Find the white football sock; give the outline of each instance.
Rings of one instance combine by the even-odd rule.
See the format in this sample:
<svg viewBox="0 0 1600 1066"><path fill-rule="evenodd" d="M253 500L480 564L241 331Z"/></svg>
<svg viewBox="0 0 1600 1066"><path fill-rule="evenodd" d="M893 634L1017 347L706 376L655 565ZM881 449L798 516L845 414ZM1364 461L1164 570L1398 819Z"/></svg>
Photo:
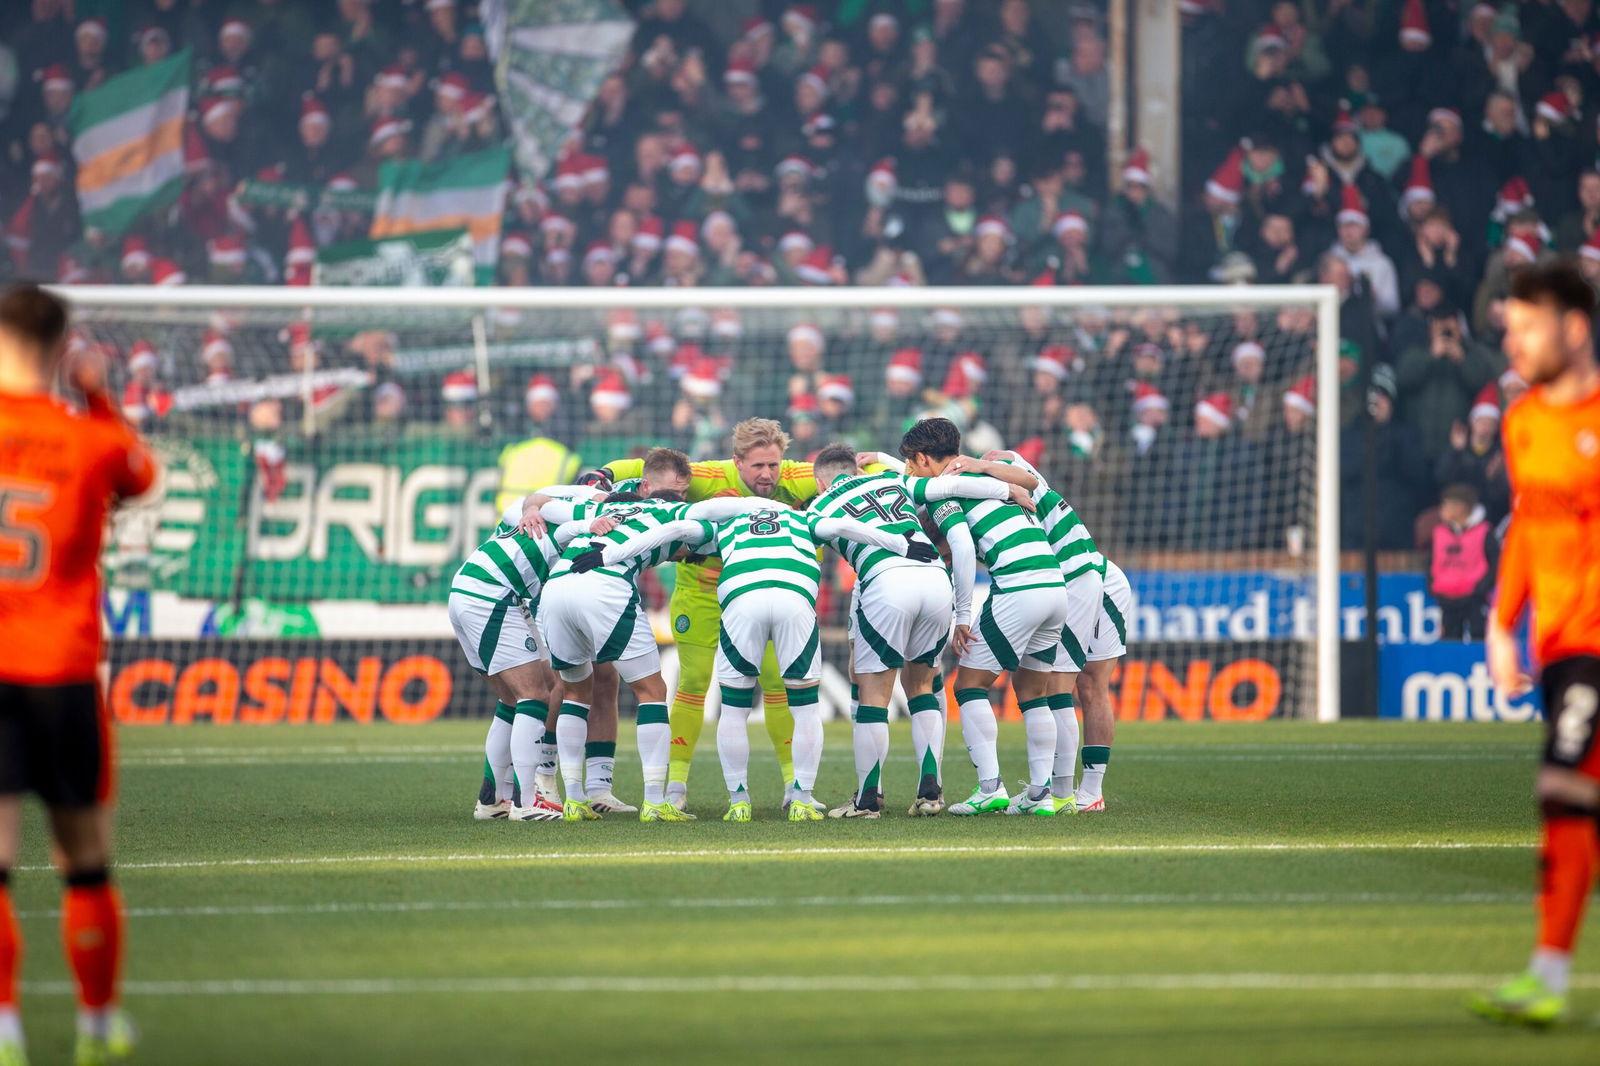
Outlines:
<svg viewBox="0 0 1600 1066"><path fill-rule="evenodd" d="M636 739L644 781L644 802L649 803L665 802L665 784L669 768L671 732L668 720L668 709L665 703L640 704L636 729Z"/></svg>
<svg viewBox="0 0 1600 1066"><path fill-rule="evenodd" d="M597 756L585 758L585 787L588 798L596 798L611 793L614 785L614 756Z"/></svg>
<svg viewBox="0 0 1600 1066"><path fill-rule="evenodd" d="M747 797L749 752L748 719L751 713L751 707L729 706L725 697L717 727L717 750L726 786L732 799L742 793Z"/></svg>
<svg viewBox="0 0 1600 1066"><path fill-rule="evenodd" d="M560 772L565 785L567 798L573 799L584 795L585 748L587 739L587 718L589 706L566 700L561 706L557 720L556 733Z"/></svg>
<svg viewBox="0 0 1600 1066"><path fill-rule="evenodd" d="M1056 752L1052 770L1051 791L1055 797L1064 798L1073 794L1080 732L1080 726L1071 694L1060 694L1051 697L1051 711L1056 727Z"/></svg>
<svg viewBox="0 0 1600 1066"><path fill-rule="evenodd" d="M546 727L544 715L548 715L548 707L541 701L519 701L510 736L510 752L516 778L521 786L523 806L533 804L539 770L540 740Z"/></svg>
<svg viewBox="0 0 1600 1066"><path fill-rule="evenodd" d="M490 722L485 743L485 753L496 783L496 801L511 799L513 792L511 738L513 727L512 721L500 716L500 708L505 707L507 711L513 710L503 704L497 704L496 715Z"/></svg>
<svg viewBox="0 0 1600 1066"><path fill-rule="evenodd" d="M0 1041L9 1041L21 1046L25 1040L18 1011L13 1007L0 1007Z"/></svg>
<svg viewBox="0 0 1600 1066"><path fill-rule="evenodd" d="M796 786L800 794L798 799L809 803L820 765L823 747L823 730L815 687L808 690L790 690L790 706L794 721L792 748ZM797 693L809 693L810 703L797 705L795 699ZM802 700L809 697L801 694Z"/></svg>
<svg viewBox="0 0 1600 1066"><path fill-rule="evenodd" d="M1571 954L1554 949L1541 947L1535 951L1530 962L1529 970L1541 979L1550 991L1558 995L1566 995L1570 984Z"/></svg>
<svg viewBox="0 0 1600 1066"><path fill-rule="evenodd" d="M962 735L977 773L980 786L986 793L998 787L1000 775L997 752L997 721L986 690L982 689L961 690L957 695L961 718Z"/></svg>
<svg viewBox="0 0 1600 1066"><path fill-rule="evenodd" d="M1026 740L1029 784L1035 798L1047 791L1050 785L1056 750L1057 727L1046 697L1041 696L1022 705L1022 710Z"/></svg>
<svg viewBox="0 0 1600 1066"><path fill-rule="evenodd" d="M1081 807L1101 798L1103 794L1103 782L1110 753L1110 745L1101 746L1085 744L1081 748L1082 762L1081 777L1076 795L1076 801Z"/></svg>

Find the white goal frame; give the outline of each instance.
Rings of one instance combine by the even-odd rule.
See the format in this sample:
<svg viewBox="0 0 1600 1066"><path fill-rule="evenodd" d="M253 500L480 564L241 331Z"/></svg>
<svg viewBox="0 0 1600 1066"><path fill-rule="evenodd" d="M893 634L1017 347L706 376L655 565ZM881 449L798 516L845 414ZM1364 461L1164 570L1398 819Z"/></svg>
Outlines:
<svg viewBox="0 0 1600 1066"><path fill-rule="evenodd" d="M277 310L313 310L321 308L392 308L458 310L604 310L620 307L660 311L692 306L744 309L812 310L893 308L931 310L942 307L1008 309L1027 306L1060 309L1198 308L1219 311L1251 307L1313 306L1317 313L1317 336L1315 609L1316 721L1333 722L1340 718L1339 627L1340 520L1339 421L1339 293L1328 285L1282 286L936 287L760 288L361 288L233 286L136 287L122 286L55 286L51 289L75 305L101 309L136 308L145 311L161 307L204 309L248 306ZM482 325L475 329L481 362L485 360Z"/></svg>

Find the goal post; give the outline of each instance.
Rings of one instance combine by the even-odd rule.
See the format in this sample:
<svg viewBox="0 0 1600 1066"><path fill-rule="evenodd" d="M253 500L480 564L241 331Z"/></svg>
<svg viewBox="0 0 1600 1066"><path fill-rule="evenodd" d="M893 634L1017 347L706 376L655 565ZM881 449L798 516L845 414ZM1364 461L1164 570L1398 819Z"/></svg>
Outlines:
<svg viewBox="0 0 1600 1066"><path fill-rule="evenodd" d="M443 595L455 566L487 533L517 479L560 476L661 443L684 448L694 459L725 455L731 423L753 414L781 419L797 439L790 456L803 458L835 438L893 452L907 418L944 413L962 425L970 450L1014 449L1033 459L1128 576L1138 599L1115 695L1121 717L1339 718L1339 299L1330 286L693 289L83 287L56 288L73 305L76 338L114 353L114 385L168 463L161 490L120 519L106 555L113 672L159 644L156 663L112 693L124 720L182 719L174 693L200 693L186 714L218 714L217 686L233 685L230 721L474 713L419 696L427 680L394 672L408 647L449 658ZM830 563L824 622L841 620L851 575ZM671 642L664 573L650 588L662 641ZM233 679L190 678L196 661L231 661ZM827 628L830 662L843 651L842 628Z"/></svg>

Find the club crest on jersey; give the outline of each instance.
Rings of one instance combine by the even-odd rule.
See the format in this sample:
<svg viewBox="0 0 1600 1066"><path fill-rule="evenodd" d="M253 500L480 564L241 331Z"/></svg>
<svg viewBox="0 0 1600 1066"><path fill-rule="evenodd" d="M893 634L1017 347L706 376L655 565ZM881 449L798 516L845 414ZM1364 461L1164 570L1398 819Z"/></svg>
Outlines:
<svg viewBox="0 0 1600 1066"><path fill-rule="evenodd" d="M679 614L676 618L674 624L675 631L681 634L685 633L690 629L690 617L686 614Z"/></svg>

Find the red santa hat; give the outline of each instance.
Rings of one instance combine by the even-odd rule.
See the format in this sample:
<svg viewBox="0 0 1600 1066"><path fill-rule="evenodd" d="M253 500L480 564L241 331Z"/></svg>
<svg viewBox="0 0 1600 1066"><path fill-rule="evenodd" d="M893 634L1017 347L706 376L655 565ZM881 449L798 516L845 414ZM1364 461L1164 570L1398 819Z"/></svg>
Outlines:
<svg viewBox="0 0 1600 1066"><path fill-rule="evenodd" d="M819 23L818 11L815 5L808 4L791 4L783 13L781 21L785 31L795 36L808 35L814 32Z"/></svg>
<svg viewBox="0 0 1600 1066"><path fill-rule="evenodd" d="M772 36L774 29L772 23L767 19L759 15L755 15L746 18L741 22L740 33L740 39L749 41Z"/></svg>
<svg viewBox="0 0 1600 1066"><path fill-rule="evenodd" d="M997 215L984 215L977 221L974 231L976 237L997 236L1008 242L1011 238L1011 230L1005 219Z"/></svg>
<svg viewBox="0 0 1600 1066"><path fill-rule="evenodd" d="M1502 221L1512 215L1534 206L1534 199L1528 183L1521 176L1514 176L1506 181L1498 191L1494 211L1495 217Z"/></svg>
<svg viewBox="0 0 1600 1066"><path fill-rule="evenodd" d="M1059 213L1052 224L1052 235L1059 240L1065 233L1072 232L1087 234L1088 230L1088 223L1084 216L1076 210L1070 210Z"/></svg>
<svg viewBox="0 0 1600 1066"><path fill-rule="evenodd" d="M1205 187L1206 193L1216 199L1228 204L1238 204L1242 196L1244 183L1243 170L1243 148L1235 147L1207 180Z"/></svg>
<svg viewBox="0 0 1600 1066"><path fill-rule="evenodd" d="M558 192L571 190L575 191L582 187L582 177L576 165L574 156L569 156L558 161L551 182L554 189Z"/></svg>
<svg viewBox="0 0 1600 1066"><path fill-rule="evenodd" d="M585 252L582 263L586 266L592 263L604 263L611 266L615 260L615 254L611 247L603 241L592 241Z"/></svg>
<svg viewBox="0 0 1600 1066"><path fill-rule="evenodd" d="M1452 124L1459 128L1464 124L1459 109L1448 106L1440 106L1431 109L1427 115L1427 121L1429 125L1440 124Z"/></svg>
<svg viewBox="0 0 1600 1066"><path fill-rule="evenodd" d="M640 220L636 231L631 240L631 245L635 249L652 255L662 247L664 227L661 219L654 215L647 215Z"/></svg>
<svg viewBox="0 0 1600 1066"><path fill-rule="evenodd" d="M1535 110L1536 115L1544 118L1551 123L1562 123L1568 121L1572 118L1571 102L1565 93L1558 90L1552 90L1541 97L1536 105Z"/></svg>
<svg viewBox="0 0 1600 1066"><path fill-rule="evenodd" d="M1195 413L1198 418L1224 428L1231 426L1233 405L1230 396L1224 392L1213 392L1201 398L1195 405Z"/></svg>
<svg viewBox="0 0 1600 1066"><path fill-rule="evenodd" d="M1356 185L1346 185L1343 189L1340 209L1336 217L1337 223L1341 225L1347 223L1358 223L1364 226L1371 225L1366 209L1365 199Z"/></svg>
<svg viewBox="0 0 1600 1066"><path fill-rule="evenodd" d="M1579 249L1579 255L1584 259L1600 262L1600 227L1593 231Z"/></svg>
<svg viewBox="0 0 1600 1066"><path fill-rule="evenodd" d="M243 240L235 235L223 234L207 242L207 255L209 263L214 266L242 266L246 260L246 248Z"/></svg>
<svg viewBox="0 0 1600 1066"><path fill-rule="evenodd" d="M411 121L395 116L377 118L372 125L369 137L369 146L376 146L394 137L403 136L411 130Z"/></svg>
<svg viewBox="0 0 1600 1066"><path fill-rule="evenodd" d="M161 286L177 286L187 283L187 277L184 271L174 261L163 258L154 258L151 264L151 280L154 285Z"/></svg>
<svg viewBox="0 0 1600 1066"><path fill-rule="evenodd" d="M1530 264L1537 261L1543 249L1543 243L1538 232L1533 230L1512 233L1506 240L1504 249L1506 265Z"/></svg>
<svg viewBox="0 0 1600 1066"><path fill-rule="evenodd" d="M631 407L632 397L621 374L616 371L605 371L598 377L588 399L592 407L623 411Z"/></svg>
<svg viewBox="0 0 1600 1066"><path fill-rule="evenodd" d="M523 231L512 231L507 233L502 237L500 245L500 253L502 258L514 258L526 260L531 258L533 251L533 242L531 237Z"/></svg>
<svg viewBox="0 0 1600 1066"><path fill-rule="evenodd" d="M683 220L674 224L671 234L666 240L665 247L668 252L681 252L689 254L698 254L699 249L698 238L698 228L694 222L689 220Z"/></svg>
<svg viewBox="0 0 1600 1066"><path fill-rule="evenodd" d="M792 251L810 252L815 246L815 242L805 231L795 229L787 231L780 239L778 243L779 250L786 253Z"/></svg>
<svg viewBox="0 0 1600 1066"><path fill-rule="evenodd" d="M886 158L878 161L867 174L866 183L866 196L871 205L884 208L893 201L897 187L897 179L894 159Z"/></svg>
<svg viewBox="0 0 1600 1066"><path fill-rule="evenodd" d="M208 70L201 80L200 90L207 95L236 95L243 92L244 86L243 76L234 68L226 65L219 65Z"/></svg>
<svg viewBox="0 0 1600 1066"><path fill-rule="evenodd" d="M129 371L138 371L146 369L155 369L160 362L157 353L151 342L142 339L134 342L128 352L127 363Z"/></svg>
<svg viewBox="0 0 1600 1066"><path fill-rule="evenodd" d="M923 378L923 357L921 351L915 348L904 348L896 351L891 357L886 370L886 380L919 386Z"/></svg>
<svg viewBox="0 0 1600 1066"><path fill-rule="evenodd" d="M1252 340L1245 340L1235 346L1232 351L1230 358L1232 363L1236 368L1244 360L1252 358L1264 363L1265 359L1265 351L1261 344Z"/></svg>
<svg viewBox="0 0 1600 1066"><path fill-rule="evenodd" d="M757 82L756 69L754 63L746 58L734 58L728 64L724 73L724 81L730 85L742 84L754 86Z"/></svg>
<svg viewBox="0 0 1600 1066"><path fill-rule="evenodd" d="M1031 369L1049 374L1058 381L1063 381L1070 375L1072 363L1076 360L1076 356L1070 347L1060 344L1044 346L1029 362Z"/></svg>
<svg viewBox="0 0 1600 1066"><path fill-rule="evenodd" d="M832 250L824 246L815 248L808 254L796 268L797 275L804 282L811 285L823 286L832 284Z"/></svg>
<svg viewBox="0 0 1600 1066"><path fill-rule="evenodd" d="M1340 133L1357 133L1359 129L1353 115L1348 101L1340 99L1338 109L1331 127L1332 134L1336 135Z"/></svg>
<svg viewBox="0 0 1600 1066"><path fill-rule="evenodd" d="M674 173L681 172L686 174L699 172L701 165L701 158L694 146L686 143L678 148L670 158L670 168Z"/></svg>
<svg viewBox="0 0 1600 1066"><path fill-rule="evenodd" d="M478 399L479 393L476 376L469 370L459 370L447 374L443 380L441 391L441 395L444 402L453 404L474 402Z"/></svg>
<svg viewBox="0 0 1600 1066"><path fill-rule="evenodd" d="M1152 181L1149 153L1142 146L1136 148L1128 158L1122 169L1122 179L1124 183L1143 185L1148 186Z"/></svg>
<svg viewBox="0 0 1600 1066"><path fill-rule="evenodd" d="M31 176L36 183L40 178L50 176L60 176L63 169L61 159L54 152L47 152L34 160L31 170Z"/></svg>
<svg viewBox="0 0 1600 1066"><path fill-rule="evenodd" d="M202 124L210 122L214 119L222 117L229 113L238 111L243 106L238 98L227 96L214 96L201 99L198 106L199 116Z"/></svg>
<svg viewBox="0 0 1600 1066"><path fill-rule="evenodd" d="M405 68L396 62L383 68L374 76L374 85L379 88L405 90L409 84L409 77Z"/></svg>
<svg viewBox="0 0 1600 1066"><path fill-rule="evenodd" d="M218 363L225 364L231 361L234 353L233 347L227 336L218 330L213 329L207 331L203 336L201 352L201 359L208 366Z"/></svg>
<svg viewBox="0 0 1600 1066"><path fill-rule="evenodd" d="M453 100L459 100L466 96L472 89L470 80L462 73L458 71L452 71L439 78L434 84L435 94Z"/></svg>
<svg viewBox="0 0 1600 1066"><path fill-rule="evenodd" d="M472 92L462 99L461 112L466 121L473 123L479 122L488 117L496 104L496 98L492 93ZM585 169L582 176L586 182L593 182L590 169ZM603 160L601 160L601 180L608 176Z"/></svg>
<svg viewBox="0 0 1600 1066"><path fill-rule="evenodd" d="M69 71L65 65L56 62L37 71L35 77L39 82L42 91L69 91L74 90L75 84Z"/></svg>
<svg viewBox="0 0 1600 1066"><path fill-rule="evenodd" d="M710 399L720 395L722 388L722 380L718 361L708 356L698 355L692 361L679 382L685 394L698 399ZM698 351L698 346L684 346L688 348L693 347Z"/></svg>
<svg viewBox="0 0 1600 1066"><path fill-rule="evenodd" d="M645 325L645 334L646 346L651 353L659 357L665 356L673 352L678 345L665 324L659 321L651 321Z"/></svg>
<svg viewBox="0 0 1600 1066"><path fill-rule="evenodd" d="M300 109L299 122L303 125L307 123L326 125L330 123L330 115L328 109L319 98L309 92L302 97Z"/></svg>
<svg viewBox="0 0 1600 1066"><path fill-rule="evenodd" d="M950 366L941 390L948 398L959 399L970 396L983 384L987 377L987 368L983 357L976 352L968 351L956 355Z"/></svg>
<svg viewBox="0 0 1600 1066"><path fill-rule="evenodd" d="M775 175L780 181L789 178L809 179L815 172L813 164L805 157L794 152L782 158L774 169Z"/></svg>
<svg viewBox="0 0 1600 1066"><path fill-rule="evenodd" d="M546 374L535 374L529 378L525 391L525 403L548 401L552 403L558 403L560 398L559 390L552 379Z"/></svg>
<svg viewBox="0 0 1600 1066"><path fill-rule="evenodd" d="M851 378L844 374L828 375L820 380L817 390L818 400L828 400L837 402L847 405L853 404L855 396Z"/></svg>
<svg viewBox="0 0 1600 1066"><path fill-rule="evenodd" d="M555 211L549 211L542 217L539 224L542 232L562 232L573 233L576 228L575 223L569 218Z"/></svg>
<svg viewBox="0 0 1600 1066"><path fill-rule="evenodd" d="M1141 415L1146 411L1166 411L1171 410L1172 404L1159 389L1145 380L1133 387L1133 415Z"/></svg>
<svg viewBox="0 0 1600 1066"><path fill-rule="evenodd" d="M1399 40L1402 46L1410 45L1420 50L1431 46L1432 40L1425 8L1422 0L1407 0L1402 10L1399 34Z"/></svg>
<svg viewBox="0 0 1600 1066"><path fill-rule="evenodd" d="M801 74L797 80L801 84L809 85L821 96L826 97L829 91L827 77L828 73L827 69L819 65L812 68Z"/></svg>
<svg viewBox="0 0 1600 1066"><path fill-rule="evenodd" d="M1405 184L1401 199L1402 207L1409 207L1412 203L1425 202L1432 205L1436 199L1436 194L1432 184L1428 158L1420 153L1413 156L1408 178Z"/></svg>
<svg viewBox="0 0 1600 1066"><path fill-rule="evenodd" d="M622 345L628 345L640 338L642 332L636 312L631 308L617 308L607 315L607 335L611 342Z"/></svg>
<svg viewBox="0 0 1600 1066"><path fill-rule="evenodd" d="M1491 382L1483 387L1477 395L1472 406L1469 411L1469 420L1475 420L1481 418L1488 418L1498 422L1502 414L1499 401L1498 384Z"/></svg>
<svg viewBox="0 0 1600 1066"><path fill-rule="evenodd" d="M1282 400L1284 406L1300 411L1307 415L1315 414L1315 399L1316 379L1314 375L1308 374L1295 382L1284 392Z"/></svg>

